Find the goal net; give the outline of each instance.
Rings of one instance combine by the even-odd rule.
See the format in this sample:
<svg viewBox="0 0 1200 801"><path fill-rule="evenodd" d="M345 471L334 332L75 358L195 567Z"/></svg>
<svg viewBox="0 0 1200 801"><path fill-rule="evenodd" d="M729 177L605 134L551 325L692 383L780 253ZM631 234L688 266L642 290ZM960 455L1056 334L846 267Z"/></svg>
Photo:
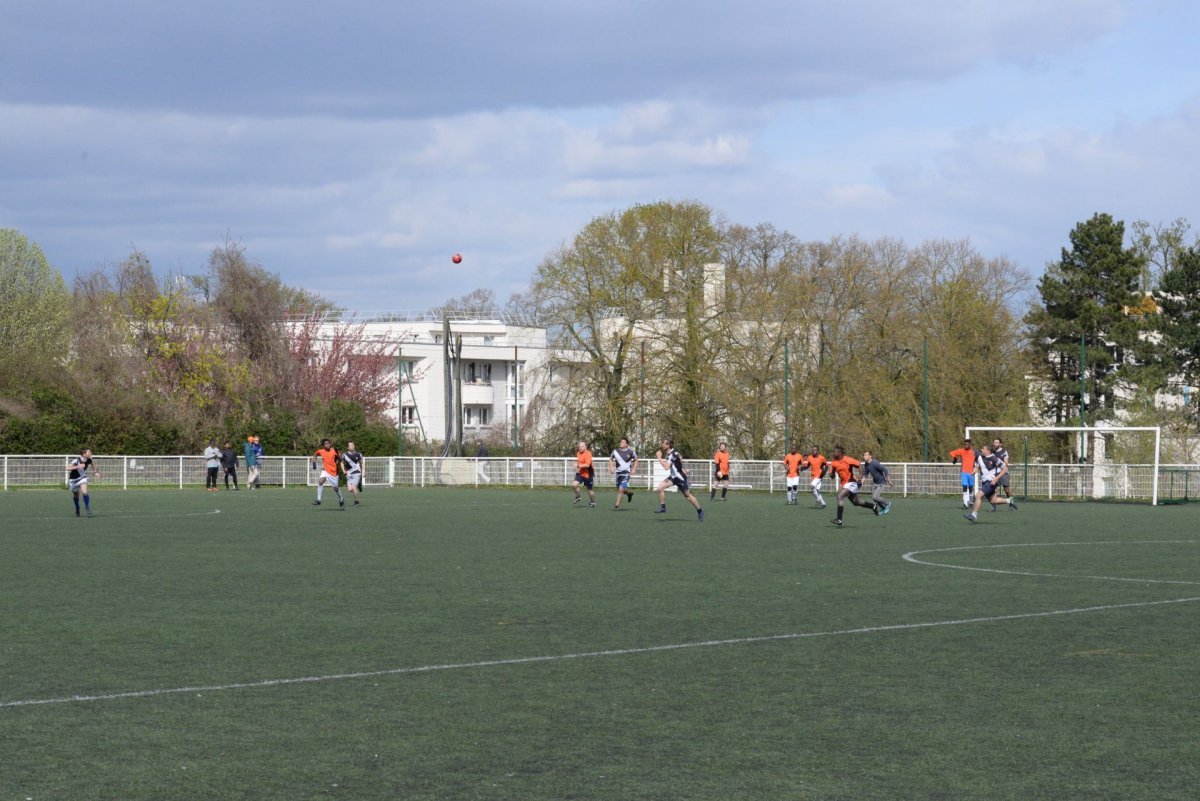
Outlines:
<svg viewBox="0 0 1200 801"><path fill-rule="evenodd" d="M1063 498L1083 498L1145 502L1155 506L1168 499L1160 498L1161 454L1161 428L1157 426L970 426L965 428L965 434L976 447L999 438L1009 454L1010 480L1013 493L1028 497Z"/></svg>

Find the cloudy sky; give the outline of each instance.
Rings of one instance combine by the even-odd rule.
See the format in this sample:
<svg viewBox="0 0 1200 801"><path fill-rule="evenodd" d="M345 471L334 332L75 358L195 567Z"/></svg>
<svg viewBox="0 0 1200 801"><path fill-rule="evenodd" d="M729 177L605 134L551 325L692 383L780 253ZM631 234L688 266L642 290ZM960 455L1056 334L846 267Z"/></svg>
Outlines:
<svg viewBox="0 0 1200 801"><path fill-rule="evenodd" d="M538 262L597 215L655 200L699 200L735 223L771 223L806 240L845 235L969 239L987 256L1007 256L1035 274L1058 255L1073 224L1101 210L1128 221L1200 220L1200 47L1200 5L1186 0L934 0L902 4L884 0L744 0L740 4L713 0L445 0L439 3L136 0L3 0L0 30L0 227L15 227L39 244L67 278L143 250L162 274L200 272L213 246L232 238L269 271L358 312L424 308L479 287L491 287L501 301L525 285Z"/></svg>

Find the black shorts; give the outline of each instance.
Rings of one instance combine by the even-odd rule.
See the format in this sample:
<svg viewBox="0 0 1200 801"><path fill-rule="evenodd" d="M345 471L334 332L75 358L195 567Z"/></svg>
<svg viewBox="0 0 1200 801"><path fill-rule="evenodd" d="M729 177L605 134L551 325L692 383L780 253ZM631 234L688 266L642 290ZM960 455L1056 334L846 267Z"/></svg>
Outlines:
<svg viewBox="0 0 1200 801"><path fill-rule="evenodd" d="M594 480L590 474L586 477L579 473L575 473L574 483L584 485L587 489L592 490L594 486Z"/></svg>
<svg viewBox="0 0 1200 801"><path fill-rule="evenodd" d="M670 480L681 493L688 493L690 490L690 482L686 479L672 477Z"/></svg>
<svg viewBox="0 0 1200 801"><path fill-rule="evenodd" d="M998 479L998 485L1002 487L1010 487L1010 479L1011 477L1008 473Z"/></svg>
<svg viewBox="0 0 1200 801"><path fill-rule="evenodd" d="M998 485L990 481L983 481L981 487L981 493L984 498L989 500L994 496L998 489Z"/></svg>
<svg viewBox="0 0 1200 801"><path fill-rule="evenodd" d="M719 468L714 468L714 481L730 481L730 474L727 472L723 474L722 473Z"/></svg>

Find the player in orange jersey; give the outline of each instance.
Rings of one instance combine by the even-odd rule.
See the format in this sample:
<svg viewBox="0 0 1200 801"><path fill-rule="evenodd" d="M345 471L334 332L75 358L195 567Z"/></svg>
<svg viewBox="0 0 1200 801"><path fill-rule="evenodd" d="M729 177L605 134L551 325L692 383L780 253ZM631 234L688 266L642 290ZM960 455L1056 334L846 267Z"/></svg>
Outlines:
<svg viewBox="0 0 1200 801"><path fill-rule="evenodd" d="M710 494L710 500L715 500L718 485L721 489L721 500L725 502L730 480L730 456L726 443L721 441L713 457L714 470L713 483Z"/></svg>
<svg viewBox="0 0 1200 801"><path fill-rule="evenodd" d="M574 496L574 503L578 504L581 500L580 486L586 487L588 494L590 507L595 507L594 477L594 469L592 455L586 441L579 441L577 449L577 469L573 484Z"/></svg>
<svg viewBox="0 0 1200 801"><path fill-rule="evenodd" d="M782 461L786 472L786 505L797 505L800 479L800 473L803 457L798 451L797 447L793 444L790 451L785 455Z"/></svg>
<svg viewBox="0 0 1200 801"><path fill-rule="evenodd" d="M970 438L966 438L961 448L953 450L949 453L952 465L957 462L961 464L961 486L963 493L963 509L969 509L972 504L975 487L975 463L979 453L972 447Z"/></svg>
<svg viewBox="0 0 1200 801"><path fill-rule="evenodd" d="M881 512L879 504L873 502L861 501L857 498L859 487L859 478L856 471L862 466L859 460L845 454L841 445L834 448L833 458L829 463L830 470L836 474L841 484L837 497L837 516L832 522L838 526L842 526L845 500L849 499L852 505L871 509L877 517Z"/></svg>
<svg viewBox="0 0 1200 801"><path fill-rule="evenodd" d="M340 456L338 451L332 444L331 440L327 438L322 440L321 447L314 452L312 465L315 469L317 462L321 464L321 472L317 481L316 498L312 505L321 505L323 491L326 484L331 485L337 495L339 503L339 509L344 511L345 505L345 500L340 490L338 476Z"/></svg>
<svg viewBox="0 0 1200 801"><path fill-rule="evenodd" d="M818 509L824 509L826 504L821 494L822 479L827 475L829 468L828 460L821 454L819 448L814 446L801 464L801 469L810 469L811 480L810 484L812 492L816 500Z"/></svg>

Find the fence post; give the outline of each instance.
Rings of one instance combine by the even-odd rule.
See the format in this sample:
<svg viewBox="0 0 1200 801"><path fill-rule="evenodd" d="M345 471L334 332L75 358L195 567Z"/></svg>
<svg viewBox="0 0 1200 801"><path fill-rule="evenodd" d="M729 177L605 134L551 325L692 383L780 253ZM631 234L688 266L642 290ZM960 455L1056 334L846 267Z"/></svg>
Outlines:
<svg viewBox="0 0 1200 801"><path fill-rule="evenodd" d="M178 486L181 491L183 488L183 458L181 455L178 460Z"/></svg>
<svg viewBox="0 0 1200 801"><path fill-rule="evenodd" d="M904 463L903 470L903 484L902 497L908 497L908 471L909 467L908 463Z"/></svg>
<svg viewBox="0 0 1200 801"><path fill-rule="evenodd" d="M287 488L287 457L279 457L282 465L281 474L282 472L282 488L285 489Z"/></svg>
<svg viewBox="0 0 1200 801"><path fill-rule="evenodd" d="M1047 481L1048 493L1047 497L1049 501L1053 499L1053 465L1047 465Z"/></svg>
<svg viewBox="0 0 1200 801"><path fill-rule="evenodd" d="M128 470L129 456L123 456L123 490L128 490Z"/></svg>
<svg viewBox="0 0 1200 801"><path fill-rule="evenodd" d="M4 490L7 491L8 489L8 457L6 454L4 457L3 470L3 474Z"/></svg>

